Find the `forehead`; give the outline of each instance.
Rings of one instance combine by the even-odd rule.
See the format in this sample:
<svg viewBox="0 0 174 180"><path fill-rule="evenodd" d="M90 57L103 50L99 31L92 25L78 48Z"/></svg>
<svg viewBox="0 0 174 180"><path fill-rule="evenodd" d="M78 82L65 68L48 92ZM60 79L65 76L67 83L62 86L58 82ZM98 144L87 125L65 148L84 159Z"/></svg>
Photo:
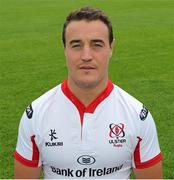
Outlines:
<svg viewBox="0 0 174 180"><path fill-rule="evenodd" d="M69 23L66 29L65 38L68 42L72 40L73 39L77 39L84 40L88 39L88 40L96 38L98 39L102 39L104 41L108 41L109 36L108 33L108 28L102 21L98 20L89 21L83 20L79 20L81 21L73 21Z"/></svg>

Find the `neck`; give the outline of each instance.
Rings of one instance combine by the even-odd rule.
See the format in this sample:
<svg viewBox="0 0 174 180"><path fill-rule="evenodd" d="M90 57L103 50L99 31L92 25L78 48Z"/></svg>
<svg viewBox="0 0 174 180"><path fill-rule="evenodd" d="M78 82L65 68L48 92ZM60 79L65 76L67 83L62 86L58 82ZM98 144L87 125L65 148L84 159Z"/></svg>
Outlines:
<svg viewBox="0 0 174 180"><path fill-rule="evenodd" d="M107 86L108 80L108 78L107 78L104 80L100 82L96 85L92 87L83 87L85 88L78 86L78 84L69 78L68 79L68 86L73 94L87 107L100 93L104 91Z"/></svg>

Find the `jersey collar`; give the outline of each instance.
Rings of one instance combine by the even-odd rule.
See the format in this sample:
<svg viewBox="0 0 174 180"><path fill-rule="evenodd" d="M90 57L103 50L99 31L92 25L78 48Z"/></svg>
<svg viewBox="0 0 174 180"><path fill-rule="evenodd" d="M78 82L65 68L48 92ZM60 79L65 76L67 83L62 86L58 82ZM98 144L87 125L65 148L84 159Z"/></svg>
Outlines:
<svg viewBox="0 0 174 180"><path fill-rule="evenodd" d="M75 105L79 112L81 120L81 123L83 123L83 119L84 113L94 113L95 110L98 105L105 99L109 96L112 91L114 87L112 82L109 79L107 85L107 86L104 91L99 94L87 107L75 96L69 88L68 85L67 80L65 80L61 85L61 87L62 91L67 98Z"/></svg>

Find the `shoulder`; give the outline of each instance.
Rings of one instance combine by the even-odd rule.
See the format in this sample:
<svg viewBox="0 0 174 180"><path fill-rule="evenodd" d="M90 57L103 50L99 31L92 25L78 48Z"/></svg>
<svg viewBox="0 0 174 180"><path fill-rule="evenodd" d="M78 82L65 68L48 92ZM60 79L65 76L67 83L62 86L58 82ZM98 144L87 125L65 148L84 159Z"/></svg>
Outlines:
<svg viewBox="0 0 174 180"><path fill-rule="evenodd" d="M117 99L118 102L119 100L119 104L128 111L132 114L136 116L138 119L142 120L146 119L146 116L147 118L149 112L145 105L140 101L138 100L127 92L118 86L116 85L114 85L114 95Z"/></svg>
<svg viewBox="0 0 174 180"><path fill-rule="evenodd" d="M134 97L124 90L118 86L116 85L114 85L114 91L115 95L121 103L127 105L127 106L131 106L132 108L141 109L142 105L142 103Z"/></svg>
<svg viewBox="0 0 174 180"><path fill-rule="evenodd" d="M33 107L37 107L36 108L47 104L48 103L49 103L54 100L54 98L60 94L61 90L61 86L60 84L55 87L51 89L42 95L32 102Z"/></svg>
<svg viewBox="0 0 174 180"><path fill-rule="evenodd" d="M60 84L46 92L42 95L36 99L29 105L27 106L26 110L26 114L29 119L33 119L31 118L36 117L36 115L41 113L42 112L54 101L55 97L58 97L61 91L61 84Z"/></svg>

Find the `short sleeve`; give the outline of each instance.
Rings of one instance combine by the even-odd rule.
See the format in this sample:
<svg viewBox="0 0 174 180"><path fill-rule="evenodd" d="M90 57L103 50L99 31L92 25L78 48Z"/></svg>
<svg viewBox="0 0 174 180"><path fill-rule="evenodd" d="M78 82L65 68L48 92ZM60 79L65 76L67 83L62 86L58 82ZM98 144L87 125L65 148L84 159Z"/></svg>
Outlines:
<svg viewBox="0 0 174 180"><path fill-rule="evenodd" d="M133 166L135 168L141 169L150 167L154 165L162 160L162 156L159 145L158 139L157 132L154 120L153 120L152 116L148 110L146 109L147 111L145 115L144 113L142 118L140 113L139 126L139 133L137 136L137 143L134 151Z"/></svg>
<svg viewBox="0 0 174 180"><path fill-rule="evenodd" d="M39 150L35 141L35 135L33 125L34 117L32 117L33 115L33 110L31 105L29 106L28 106L25 112L24 112L19 125L18 136L17 144L16 149L14 153L14 158L18 161L27 166L32 167L39 167L41 164L40 155Z"/></svg>

